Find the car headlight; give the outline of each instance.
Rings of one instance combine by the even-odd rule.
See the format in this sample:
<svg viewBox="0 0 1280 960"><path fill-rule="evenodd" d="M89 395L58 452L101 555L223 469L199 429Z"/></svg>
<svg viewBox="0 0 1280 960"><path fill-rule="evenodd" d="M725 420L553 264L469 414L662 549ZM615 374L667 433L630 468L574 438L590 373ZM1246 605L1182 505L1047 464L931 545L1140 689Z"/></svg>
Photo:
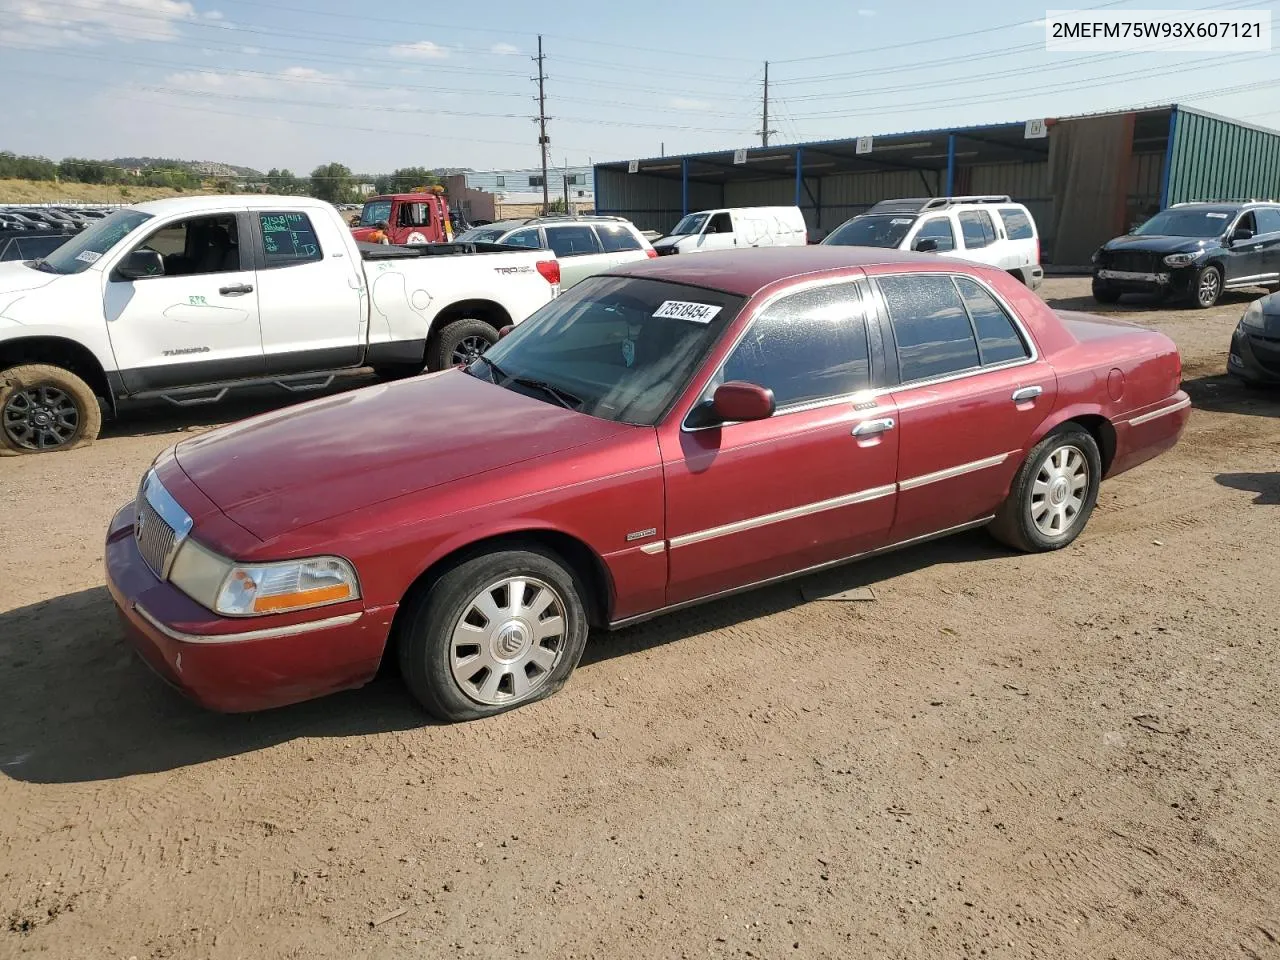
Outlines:
<svg viewBox="0 0 1280 960"><path fill-rule="evenodd" d="M348 561L337 557L321 557L262 564L237 564L214 553L193 539L186 539L174 560L169 577L172 583L197 602L216 613L227 616L257 616L297 611L359 599L361 595L356 573Z"/></svg>
<svg viewBox="0 0 1280 960"><path fill-rule="evenodd" d="M1175 253L1163 257L1163 263L1168 266L1176 268L1190 265L1197 258L1198 254L1188 253Z"/></svg>
<svg viewBox="0 0 1280 960"><path fill-rule="evenodd" d="M1246 310L1240 322L1241 327L1262 333L1264 328L1262 302L1263 301L1259 300L1252 303Z"/></svg>

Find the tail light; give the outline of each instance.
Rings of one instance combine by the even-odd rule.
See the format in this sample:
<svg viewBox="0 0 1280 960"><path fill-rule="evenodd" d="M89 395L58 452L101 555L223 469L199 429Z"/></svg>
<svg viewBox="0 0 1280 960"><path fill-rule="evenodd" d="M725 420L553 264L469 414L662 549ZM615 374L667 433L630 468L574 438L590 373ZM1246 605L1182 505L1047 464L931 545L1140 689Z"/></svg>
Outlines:
<svg viewBox="0 0 1280 960"><path fill-rule="evenodd" d="M537 262L536 267L538 271L549 284L558 285L561 281L561 270L557 260L546 260Z"/></svg>
<svg viewBox="0 0 1280 960"><path fill-rule="evenodd" d="M646 252L647 258L654 259L658 257L657 251L652 248L648 248Z"/></svg>

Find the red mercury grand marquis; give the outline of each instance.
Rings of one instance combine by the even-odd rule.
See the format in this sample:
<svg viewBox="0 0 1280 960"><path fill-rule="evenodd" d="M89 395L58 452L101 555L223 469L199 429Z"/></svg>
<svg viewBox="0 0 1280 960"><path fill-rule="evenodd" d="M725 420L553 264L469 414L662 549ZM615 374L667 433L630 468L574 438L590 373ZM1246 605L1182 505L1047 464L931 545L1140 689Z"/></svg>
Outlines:
<svg viewBox="0 0 1280 960"><path fill-rule="evenodd" d="M728 251L630 264L588 280L543 308L468 366L312 401L187 439L155 460L135 500L113 518L106 542L106 579L131 640L158 672L201 704L222 711L257 710L363 685L393 649L409 688L432 715L451 721L485 716L547 696L562 686L582 655L590 626L617 627L738 590L980 525L1017 550L1063 548L1082 531L1102 481L1172 447L1190 415L1176 347L1160 333L1086 315L1057 314L1009 275L991 268L919 254L842 246Z"/></svg>

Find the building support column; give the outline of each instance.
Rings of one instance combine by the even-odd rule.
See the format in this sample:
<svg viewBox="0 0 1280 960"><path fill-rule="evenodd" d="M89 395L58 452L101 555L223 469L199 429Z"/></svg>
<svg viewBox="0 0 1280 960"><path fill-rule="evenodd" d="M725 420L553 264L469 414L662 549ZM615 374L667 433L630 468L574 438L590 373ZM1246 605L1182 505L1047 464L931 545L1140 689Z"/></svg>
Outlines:
<svg viewBox="0 0 1280 960"><path fill-rule="evenodd" d="M954 192L955 174L955 133L948 134L947 155L946 185L945 196L952 196Z"/></svg>

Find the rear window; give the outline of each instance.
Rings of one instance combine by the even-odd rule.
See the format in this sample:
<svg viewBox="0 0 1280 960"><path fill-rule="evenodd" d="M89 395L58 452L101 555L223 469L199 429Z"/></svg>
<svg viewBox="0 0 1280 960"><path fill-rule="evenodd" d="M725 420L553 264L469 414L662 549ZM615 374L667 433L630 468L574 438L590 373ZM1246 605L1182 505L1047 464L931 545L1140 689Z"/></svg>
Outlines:
<svg viewBox="0 0 1280 960"><path fill-rule="evenodd" d="M642 249L640 242L631 232L621 225L597 225L596 231L604 251L609 253L633 251Z"/></svg>
<svg viewBox="0 0 1280 960"><path fill-rule="evenodd" d="M1026 212L1016 209L999 209L999 214L1004 224L1009 240L1030 240L1035 238L1035 227L1030 217Z"/></svg>

